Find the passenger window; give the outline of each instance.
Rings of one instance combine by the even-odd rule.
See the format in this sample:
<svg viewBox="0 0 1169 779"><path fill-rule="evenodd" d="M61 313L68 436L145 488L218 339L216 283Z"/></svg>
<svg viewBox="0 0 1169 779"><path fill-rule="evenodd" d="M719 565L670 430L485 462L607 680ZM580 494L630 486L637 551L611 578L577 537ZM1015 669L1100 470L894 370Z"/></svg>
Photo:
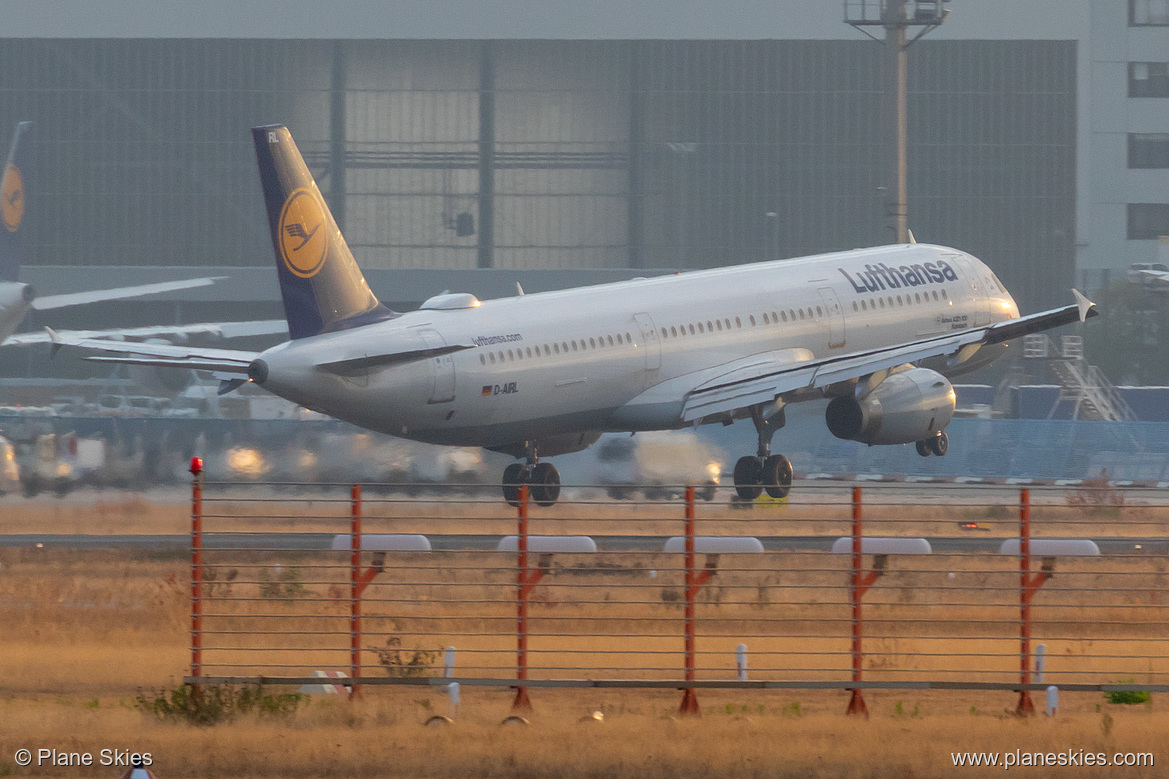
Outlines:
<svg viewBox="0 0 1169 779"><path fill-rule="evenodd" d="M619 333L616 337L617 344L620 345L622 344L622 337Z"/></svg>
<svg viewBox="0 0 1169 779"><path fill-rule="evenodd" d="M553 344L553 349L554 353L558 355L560 352L560 348L558 344Z"/></svg>
<svg viewBox="0 0 1169 779"><path fill-rule="evenodd" d="M699 322L697 328L698 326L698 331L700 334L705 332L704 330L703 323Z"/></svg>
<svg viewBox="0 0 1169 779"><path fill-rule="evenodd" d="M676 337L678 334L677 329L675 326L671 326L670 331L671 329L671 335Z"/></svg>
<svg viewBox="0 0 1169 779"><path fill-rule="evenodd" d="M766 312L762 314L762 320L763 324L768 324L770 323L769 316Z"/></svg>
<svg viewBox="0 0 1169 779"><path fill-rule="evenodd" d="M783 322L787 322L788 320L787 313L781 311L780 314L781 318ZM854 306L855 308L855 304L854 302Z"/></svg>
<svg viewBox="0 0 1169 779"><path fill-rule="evenodd" d="M595 338L590 337L589 342L589 347L595 349L596 347L596 342Z"/></svg>
<svg viewBox="0 0 1169 779"><path fill-rule="evenodd" d="M755 326L756 324L755 318L752 314L750 317L749 315L749 321L751 326Z"/></svg>
<svg viewBox="0 0 1169 779"><path fill-rule="evenodd" d="M882 308L882 310L885 306L884 299L877 298L880 308Z"/></svg>
<svg viewBox="0 0 1169 779"><path fill-rule="evenodd" d="M611 347L614 346L614 340L612 335L608 335L610 336L607 336L608 341L608 345Z"/></svg>
<svg viewBox="0 0 1169 779"><path fill-rule="evenodd" d="M816 306L816 315L817 317L821 317L824 315L820 306Z"/></svg>
<svg viewBox="0 0 1169 779"><path fill-rule="evenodd" d="M629 332L626 332L625 336L626 340L629 344L633 345L633 340Z"/></svg>
<svg viewBox="0 0 1169 779"><path fill-rule="evenodd" d="M480 358L481 364L486 364L486 359L484 355L480 353Z"/></svg>
<svg viewBox="0 0 1169 779"><path fill-rule="evenodd" d="M920 293L914 293L915 302L916 304L920 304L921 302Z"/></svg>
<svg viewBox="0 0 1169 779"><path fill-rule="evenodd" d="M803 309L799 309L798 311L800 321L805 319L805 312Z"/></svg>
<svg viewBox="0 0 1169 779"><path fill-rule="evenodd" d="M727 330L731 330L731 326L730 319L728 319L730 318L724 319L725 326Z"/></svg>
<svg viewBox="0 0 1169 779"><path fill-rule="evenodd" d="M898 306L902 306L903 304L901 295L897 295L896 298L897 304Z"/></svg>
<svg viewBox="0 0 1169 779"><path fill-rule="evenodd" d="M735 319L735 324L737 328L741 328L742 326L740 317L737 316Z"/></svg>
<svg viewBox="0 0 1169 779"><path fill-rule="evenodd" d="M546 344L543 346L545 356L549 356L551 353L550 347Z"/></svg>
<svg viewBox="0 0 1169 779"><path fill-rule="evenodd" d="M490 352L489 356L491 365L492 363L493 365L496 361L495 354Z"/></svg>
<svg viewBox="0 0 1169 779"><path fill-rule="evenodd" d="M941 290L941 295L942 299L948 300L947 292L945 289Z"/></svg>
<svg viewBox="0 0 1169 779"><path fill-rule="evenodd" d="M774 323L778 323L779 319L775 311L772 311L771 314L772 320Z"/></svg>
<svg viewBox="0 0 1169 779"><path fill-rule="evenodd" d="M711 321L708 320L706 323L708 333L709 332L714 332L714 329L712 325Z"/></svg>
<svg viewBox="0 0 1169 779"><path fill-rule="evenodd" d="M717 320L715 320L716 327L718 331L722 331L722 325L721 321Z"/></svg>
<svg viewBox="0 0 1169 779"><path fill-rule="evenodd" d="M507 359L510 361L514 361L514 357L513 352L510 348L508 351L507 349Z"/></svg>
<svg viewBox="0 0 1169 779"><path fill-rule="evenodd" d="M862 311L867 311L867 308L866 301L862 300L860 302L860 307Z"/></svg>
<svg viewBox="0 0 1169 779"><path fill-rule="evenodd" d="M854 311L854 312L858 312L858 305L856 301L852 301L852 307Z"/></svg>
<svg viewBox="0 0 1169 779"><path fill-rule="evenodd" d="M694 324L689 324L688 329L689 327L689 334L694 335L696 331L695 332L695 328Z"/></svg>

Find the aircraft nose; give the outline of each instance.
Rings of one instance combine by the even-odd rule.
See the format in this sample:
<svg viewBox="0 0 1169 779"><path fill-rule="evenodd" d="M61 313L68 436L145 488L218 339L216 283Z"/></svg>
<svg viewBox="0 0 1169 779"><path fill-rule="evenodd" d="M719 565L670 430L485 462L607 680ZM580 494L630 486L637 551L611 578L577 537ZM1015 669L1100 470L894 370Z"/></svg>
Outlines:
<svg viewBox="0 0 1169 779"><path fill-rule="evenodd" d="M262 359L257 358L252 361L248 368L248 375L251 380L258 385L262 385L267 380L269 373L268 364Z"/></svg>

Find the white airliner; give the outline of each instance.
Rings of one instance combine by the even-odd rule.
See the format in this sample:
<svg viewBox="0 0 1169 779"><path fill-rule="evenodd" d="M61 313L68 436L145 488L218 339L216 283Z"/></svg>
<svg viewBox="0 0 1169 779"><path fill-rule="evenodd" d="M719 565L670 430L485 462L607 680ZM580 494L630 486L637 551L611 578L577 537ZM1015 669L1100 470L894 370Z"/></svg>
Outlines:
<svg viewBox="0 0 1169 779"><path fill-rule="evenodd" d="M530 484L534 501L551 506L560 494L560 474L543 457L584 449L606 431L649 431L750 418L758 433L756 453L738 459L733 478L740 497L788 494L793 466L769 447L788 403L827 398L827 428L838 437L876 446L915 443L919 455L944 455L956 396L946 376L973 370L1001 356L1011 338L1092 317L1095 306L1076 291L1074 305L1021 317L1010 294L985 264L960 250L921 244L888 246L484 301L467 294L442 294L410 313L391 313L371 293L288 130L278 125L252 129L291 340L260 353L55 337L55 343L102 351L92 360L215 371L230 389L249 380L286 399L366 428L431 443L484 447L522 458L503 473L504 497L514 502L520 483Z"/></svg>
<svg viewBox="0 0 1169 779"><path fill-rule="evenodd" d="M5 167L0 177L0 220L4 224L0 231L0 343L5 343L21 324L29 310L49 310L97 302L132 298L210 285L219 279L212 277L38 297L31 285L17 281L24 254L23 232L22 227L26 225L27 189L31 157L27 136L32 126L31 122L20 122L16 128ZM18 337L12 342L33 342L44 339L39 332L33 338L22 340ZM168 327L164 332L174 333L182 328ZM100 331L99 335L112 335L115 331Z"/></svg>

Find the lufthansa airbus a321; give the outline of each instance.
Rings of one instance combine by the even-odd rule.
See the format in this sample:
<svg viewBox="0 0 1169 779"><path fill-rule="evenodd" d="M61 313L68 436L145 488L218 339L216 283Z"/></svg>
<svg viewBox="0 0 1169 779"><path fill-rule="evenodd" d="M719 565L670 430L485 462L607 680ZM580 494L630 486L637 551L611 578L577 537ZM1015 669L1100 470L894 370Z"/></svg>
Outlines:
<svg viewBox="0 0 1169 779"><path fill-rule="evenodd" d="M486 447L518 458L503 474L504 497L515 502L520 484L529 484L534 501L551 506L560 496L560 475L546 457L584 449L606 431L636 432L749 419L757 432L757 451L738 460L734 470L735 489L744 498L788 495L793 465L770 447L788 404L827 398L826 423L833 436L872 445L914 444L921 456L944 455L956 397L948 377L984 366L1003 354L1010 339L1095 316L1095 306L1076 291L1073 305L1021 317L1008 291L984 263L960 250L925 244L895 245L483 301L469 294L441 294L409 313L390 312L371 292L288 130L278 125L252 129L290 340L260 353L55 336L55 342L99 351L94 360L214 371L227 392L249 380L280 397L372 430L438 444Z"/></svg>

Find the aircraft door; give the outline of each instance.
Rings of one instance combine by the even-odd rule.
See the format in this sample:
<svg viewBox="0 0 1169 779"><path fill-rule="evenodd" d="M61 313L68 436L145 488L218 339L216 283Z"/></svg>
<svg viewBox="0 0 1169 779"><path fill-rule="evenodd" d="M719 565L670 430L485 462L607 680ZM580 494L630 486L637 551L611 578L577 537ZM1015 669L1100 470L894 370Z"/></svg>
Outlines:
<svg viewBox="0 0 1169 779"><path fill-rule="evenodd" d="M428 402L432 404L454 401L455 396L455 374L452 354L448 353L430 357L429 361L432 369L433 381L433 388ZM446 342L438 332L432 329L419 329L419 333L429 349L439 349L446 346Z"/></svg>
<svg viewBox="0 0 1169 779"><path fill-rule="evenodd" d="M639 327L646 350L645 365L647 371L659 369L661 364L661 354L659 337L651 317L646 313L639 313L634 317Z"/></svg>
<svg viewBox="0 0 1169 779"><path fill-rule="evenodd" d="M970 288L973 326L978 327L989 323L989 309L990 305L989 288L985 287L979 274L964 257L957 255L946 255L945 259L952 262L962 273Z"/></svg>
<svg viewBox="0 0 1169 779"><path fill-rule="evenodd" d="M832 288L826 287L818 290L826 310L829 327L829 333L828 348L840 348L844 346L846 341L845 322L843 311L836 293Z"/></svg>

